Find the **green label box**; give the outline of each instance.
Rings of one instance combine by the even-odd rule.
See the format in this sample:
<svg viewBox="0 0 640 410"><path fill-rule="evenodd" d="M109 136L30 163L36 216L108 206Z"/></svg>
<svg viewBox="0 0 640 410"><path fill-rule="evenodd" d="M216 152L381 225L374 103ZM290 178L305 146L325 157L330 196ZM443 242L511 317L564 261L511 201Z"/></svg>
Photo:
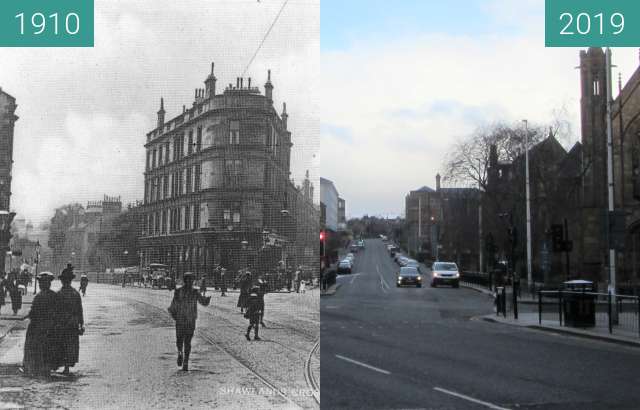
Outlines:
<svg viewBox="0 0 640 410"><path fill-rule="evenodd" d="M94 47L94 0L0 0L0 47Z"/></svg>
<svg viewBox="0 0 640 410"><path fill-rule="evenodd" d="M545 46L550 47L636 47L640 46L640 0L545 0Z"/></svg>

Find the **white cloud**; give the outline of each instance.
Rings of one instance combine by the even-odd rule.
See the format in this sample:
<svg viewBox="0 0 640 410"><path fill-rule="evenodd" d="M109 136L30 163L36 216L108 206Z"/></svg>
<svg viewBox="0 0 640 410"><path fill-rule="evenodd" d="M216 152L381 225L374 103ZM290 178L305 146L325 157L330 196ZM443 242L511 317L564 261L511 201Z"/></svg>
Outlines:
<svg viewBox="0 0 640 410"><path fill-rule="evenodd" d="M354 216L365 214L400 214L404 212L404 199L407 192L425 185L435 186L435 174L440 170L446 150L455 139L468 134L478 125L499 121L516 122L526 118L532 122L544 123L551 121L554 109L567 107L569 118L574 124L575 141L579 139L579 71L573 68L579 64L578 49L553 49L544 47L543 14L537 13L528 17L520 34L507 36L495 34L471 36L437 34L391 39L385 43L370 44L363 38L345 51L328 51L322 53L321 122L349 131L352 142L348 144L335 135L328 135L329 127L323 127L321 153L321 174L334 181L340 193L347 201L347 212ZM614 57L626 80L637 65L634 52L614 49ZM515 8L503 9L497 18L507 20L514 15L525 12L541 2L528 1Z"/></svg>

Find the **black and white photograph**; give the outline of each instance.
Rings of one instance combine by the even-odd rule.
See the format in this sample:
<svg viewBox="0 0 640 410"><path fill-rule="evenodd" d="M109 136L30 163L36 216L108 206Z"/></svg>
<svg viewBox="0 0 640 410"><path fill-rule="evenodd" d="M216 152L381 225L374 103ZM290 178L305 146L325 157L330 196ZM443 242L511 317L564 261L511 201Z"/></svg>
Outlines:
<svg viewBox="0 0 640 410"><path fill-rule="evenodd" d="M128 409L219 408L223 409L320 408L320 205L319 148L320 0L214 0L156 1L94 0L94 44L90 47L0 47L0 249L3 259L0 282L0 408Z"/></svg>

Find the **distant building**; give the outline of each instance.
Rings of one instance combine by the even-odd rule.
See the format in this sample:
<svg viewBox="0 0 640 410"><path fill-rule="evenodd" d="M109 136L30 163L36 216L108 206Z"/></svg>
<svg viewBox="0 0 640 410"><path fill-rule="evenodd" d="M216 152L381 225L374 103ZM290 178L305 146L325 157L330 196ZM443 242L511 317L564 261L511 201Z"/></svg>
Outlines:
<svg viewBox="0 0 640 410"><path fill-rule="evenodd" d="M15 124L18 119L15 113L17 107L16 103L16 99L4 91L0 87L0 251L2 255L2 259L4 262L4 256L9 249L9 243L11 236L10 229L13 218L16 215L10 211L10 202L12 175L14 130Z"/></svg>
<svg viewBox="0 0 640 410"><path fill-rule="evenodd" d="M338 212L339 194L333 182L327 179L320 177L320 202L325 205L324 223L323 228L334 232L338 232Z"/></svg>
<svg viewBox="0 0 640 410"><path fill-rule="evenodd" d="M342 198L338 198L338 229L342 230L346 229L346 204L344 199Z"/></svg>

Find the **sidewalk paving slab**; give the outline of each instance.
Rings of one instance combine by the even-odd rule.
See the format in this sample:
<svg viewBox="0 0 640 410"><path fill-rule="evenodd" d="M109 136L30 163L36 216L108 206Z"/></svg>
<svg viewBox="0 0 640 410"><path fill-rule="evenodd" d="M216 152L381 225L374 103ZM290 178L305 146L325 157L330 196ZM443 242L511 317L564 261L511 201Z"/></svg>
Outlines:
<svg viewBox="0 0 640 410"><path fill-rule="evenodd" d="M543 320L539 322L537 313L522 313L517 320L509 317L505 318L494 314L485 315L480 317L484 321L504 324L557 333L619 344L636 347L640 347L640 338L636 332L615 330L616 333L610 334L607 327L603 326L597 326L593 328L577 328L562 326L556 321L550 320Z"/></svg>

